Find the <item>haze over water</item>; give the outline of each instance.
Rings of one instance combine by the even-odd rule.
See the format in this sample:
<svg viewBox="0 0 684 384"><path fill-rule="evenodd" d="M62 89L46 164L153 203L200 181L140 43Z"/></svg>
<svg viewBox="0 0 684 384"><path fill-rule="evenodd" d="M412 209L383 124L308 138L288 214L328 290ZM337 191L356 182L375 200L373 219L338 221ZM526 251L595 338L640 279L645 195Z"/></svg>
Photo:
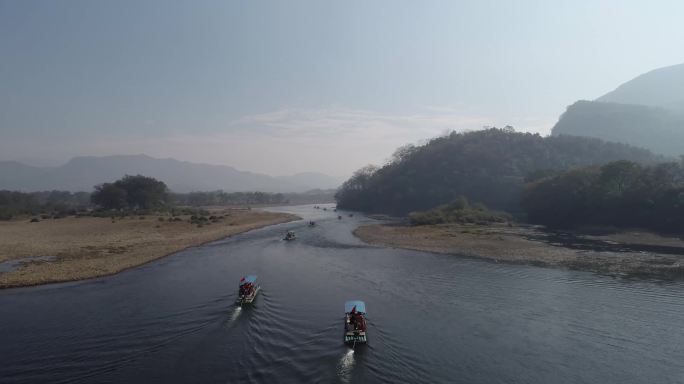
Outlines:
<svg viewBox="0 0 684 384"><path fill-rule="evenodd" d="M360 223L375 222L358 215L337 220L336 214L303 206L278 209L302 216L306 220L262 229L188 250L115 276L79 282L0 291L1 324L0 329L0 376L2 383L65 382L103 383L126 382L253 382L520 383L677 383L684 377L684 336L680 330L684 319L684 285L680 282L614 278L590 273L529 266L505 265L430 253L368 247L350 233ZM342 342L343 302L349 299L363 299L368 307L369 343L352 354ZM238 308L234 305L239 278L248 273L258 273L263 289L252 307ZM281 235L290 228L298 234L298 240L284 243ZM318 221L316 228L306 228L309 219Z"/></svg>

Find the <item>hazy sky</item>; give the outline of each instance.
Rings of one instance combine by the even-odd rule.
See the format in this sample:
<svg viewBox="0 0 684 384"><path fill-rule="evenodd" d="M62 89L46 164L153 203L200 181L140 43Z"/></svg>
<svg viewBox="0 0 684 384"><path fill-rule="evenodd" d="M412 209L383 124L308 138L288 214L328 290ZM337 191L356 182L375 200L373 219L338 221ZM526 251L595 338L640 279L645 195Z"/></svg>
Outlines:
<svg viewBox="0 0 684 384"><path fill-rule="evenodd" d="M450 130L478 129L485 125L513 125L516 129L547 134L565 107L578 99L594 99L635 76L655 68L684 62L684 1L291 1L54 1L0 0L0 159L59 165L72 156L145 153L151 156L229 165L242 169L278 175L306 171L319 171L343 178L364 164L384 162L397 146L429 138Z"/></svg>

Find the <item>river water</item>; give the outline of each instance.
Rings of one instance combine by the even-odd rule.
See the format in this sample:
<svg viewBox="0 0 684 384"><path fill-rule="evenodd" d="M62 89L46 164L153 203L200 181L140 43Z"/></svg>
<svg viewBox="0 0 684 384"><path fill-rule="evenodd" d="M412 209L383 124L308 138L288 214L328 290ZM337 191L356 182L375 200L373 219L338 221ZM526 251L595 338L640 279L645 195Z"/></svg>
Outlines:
<svg viewBox="0 0 684 384"><path fill-rule="evenodd" d="M444 255L371 247L363 244L350 233L359 224L374 222L361 216L337 218L337 213L304 206L278 208L318 222L312 229L303 221L269 227L187 250L118 275L86 281L0 291L0 383L242 383L680 383L684 381L684 283L620 279L582 272L526 266L496 264ZM352 351L342 343L344 300L364 299L368 312L368 344ZM252 306L240 309L234 305L240 276L257 273L263 289ZM287 229L295 230L299 238L291 243L280 240Z"/></svg>

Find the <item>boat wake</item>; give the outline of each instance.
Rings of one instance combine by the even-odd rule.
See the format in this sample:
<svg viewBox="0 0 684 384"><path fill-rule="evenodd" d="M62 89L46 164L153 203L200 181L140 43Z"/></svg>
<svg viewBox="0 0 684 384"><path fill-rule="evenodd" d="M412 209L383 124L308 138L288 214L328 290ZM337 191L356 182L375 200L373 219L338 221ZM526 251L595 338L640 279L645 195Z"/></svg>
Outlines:
<svg viewBox="0 0 684 384"><path fill-rule="evenodd" d="M243 311L243 308L240 306L236 306L235 309L231 315L231 316L228 321L228 325L230 325L236 321L239 318Z"/></svg>
<svg viewBox="0 0 684 384"><path fill-rule="evenodd" d="M351 374L352 374L355 363L354 349L349 348L339 361L338 366L338 377L344 382L350 382L351 378Z"/></svg>

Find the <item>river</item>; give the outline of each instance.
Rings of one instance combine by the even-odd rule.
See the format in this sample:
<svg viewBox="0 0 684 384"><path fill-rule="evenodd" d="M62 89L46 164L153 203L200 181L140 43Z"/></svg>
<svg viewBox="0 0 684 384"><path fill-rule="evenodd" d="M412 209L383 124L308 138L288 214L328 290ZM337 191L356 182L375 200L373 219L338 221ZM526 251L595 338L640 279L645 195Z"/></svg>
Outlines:
<svg viewBox="0 0 684 384"><path fill-rule="evenodd" d="M276 208L318 222L312 229L300 221L265 228L190 249L114 276L83 281L0 291L0 383L337 383L682 383L684 379L684 283L637 279L620 279L584 272L516 265L505 265L451 256L367 246L350 233L357 225L375 222L358 214L338 221L337 213L302 206ZM342 343L344 300L364 299L368 312L368 344L352 351ZM235 307L239 277L251 273L257 274L263 288L252 307ZM295 230L298 238L290 243L280 240L287 229Z"/></svg>

